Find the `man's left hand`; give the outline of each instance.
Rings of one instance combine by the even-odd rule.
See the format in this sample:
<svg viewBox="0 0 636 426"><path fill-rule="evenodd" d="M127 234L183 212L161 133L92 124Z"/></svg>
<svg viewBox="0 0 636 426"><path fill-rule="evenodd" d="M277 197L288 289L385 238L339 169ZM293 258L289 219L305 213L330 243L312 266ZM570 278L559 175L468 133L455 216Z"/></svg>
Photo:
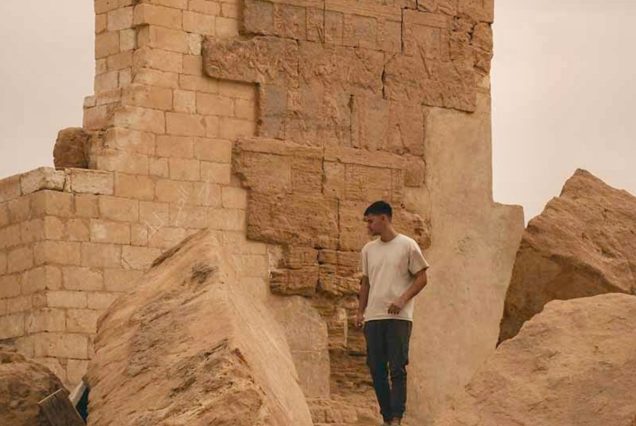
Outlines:
<svg viewBox="0 0 636 426"><path fill-rule="evenodd" d="M388 309L388 313L391 314L395 315L400 313L400 311L404 308L405 302L404 302L400 299L398 299L390 304Z"/></svg>

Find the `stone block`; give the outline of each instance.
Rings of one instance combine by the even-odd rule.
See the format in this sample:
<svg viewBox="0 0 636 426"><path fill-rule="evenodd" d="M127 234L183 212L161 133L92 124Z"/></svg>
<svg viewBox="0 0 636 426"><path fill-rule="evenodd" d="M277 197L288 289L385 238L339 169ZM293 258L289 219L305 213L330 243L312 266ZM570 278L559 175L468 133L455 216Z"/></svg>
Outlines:
<svg viewBox="0 0 636 426"><path fill-rule="evenodd" d="M30 197L24 196L19 198L8 201L7 205L9 217L11 223L19 223L28 220L31 214L30 203Z"/></svg>
<svg viewBox="0 0 636 426"><path fill-rule="evenodd" d="M155 189L155 185L154 181L151 177L143 175L134 175L122 173L115 173L115 196L120 197L142 200L150 200L154 199Z"/></svg>
<svg viewBox="0 0 636 426"><path fill-rule="evenodd" d="M94 195L84 194L76 194L74 198L74 207L75 215L79 217L87 218L98 217L99 215L98 196Z"/></svg>
<svg viewBox="0 0 636 426"><path fill-rule="evenodd" d="M231 176L231 165L227 163L216 163L210 162L202 161L200 162L201 172L200 179L208 183L214 183L226 185L230 184Z"/></svg>
<svg viewBox="0 0 636 426"><path fill-rule="evenodd" d="M193 188L193 195L192 199L194 204L204 206L217 208L222 206L221 186L217 184L205 182L195 182Z"/></svg>
<svg viewBox="0 0 636 426"><path fill-rule="evenodd" d="M133 21L134 25L155 25L180 30L182 27L182 11L180 10L147 3L138 4L134 9L134 17Z"/></svg>
<svg viewBox="0 0 636 426"><path fill-rule="evenodd" d="M158 179L156 183L156 201L167 202L187 203L193 200L194 192L192 182L178 181L168 179Z"/></svg>
<svg viewBox="0 0 636 426"><path fill-rule="evenodd" d="M145 68L140 70L137 70L132 81L134 83L141 84L145 84L158 87L166 87L175 89L179 87L179 74L175 72L168 72Z"/></svg>
<svg viewBox="0 0 636 426"><path fill-rule="evenodd" d="M122 100L123 104L160 110L171 110L173 102L171 89L167 88L156 87L133 84L123 89Z"/></svg>
<svg viewBox="0 0 636 426"><path fill-rule="evenodd" d="M80 383L86 373L88 366L88 360L68 359L66 367L66 382L72 386Z"/></svg>
<svg viewBox="0 0 636 426"><path fill-rule="evenodd" d="M245 0L243 12L243 16L242 31L246 33L269 35L275 35L274 22L274 3L262 0Z"/></svg>
<svg viewBox="0 0 636 426"><path fill-rule="evenodd" d="M216 17L215 22L215 34L216 38L220 39L224 39L233 38L239 35L239 22L237 18Z"/></svg>
<svg viewBox="0 0 636 426"><path fill-rule="evenodd" d="M125 29L120 31L119 30L120 40L120 51L124 52L126 51L130 51L136 48L137 37L137 33L135 29Z"/></svg>
<svg viewBox="0 0 636 426"><path fill-rule="evenodd" d="M136 69L143 68L149 68L167 72L174 72L178 73L182 71L183 64L182 61L183 54L155 48L144 47L135 50L133 56L133 64Z"/></svg>
<svg viewBox="0 0 636 426"><path fill-rule="evenodd" d="M247 191L242 188L233 187L229 186L224 186L222 189L222 203L224 208L235 209L247 209Z"/></svg>
<svg viewBox="0 0 636 426"><path fill-rule="evenodd" d="M230 163L232 155L232 142L228 140L203 138L195 138L194 143L194 155L196 159L220 163Z"/></svg>
<svg viewBox="0 0 636 426"><path fill-rule="evenodd" d="M105 58L111 55L115 54L119 52L120 45L119 36L119 32L115 31L116 32L105 32L95 35L95 59Z"/></svg>
<svg viewBox="0 0 636 426"><path fill-rule="evenodd" d="M34 356L39 357L47 357L87 359L88 355L88 337L84 335L64 333L44 333L38 337L34 342Z"/></svg>
<svg viewBox="0 0 636 426"><path fill-rule="evenodd" d="M0 275L2 275L6 274L7 266L7 256L6 252L2 251L0 251Z"/></svg>
<svg viewBox="0 0 636 426"><path fill-rule="evenodd" d="M143 275L143 271L136 270L114 269L104 269L104 283L106 291L119 292L125 292L131 290L136 280L137 280Z"/></svg>
<svg viewBox="0 0 636 426"><path fill-rule="evenodd" d="M161 227L149 236L148 243L148 247L154 249L168 249L174 246L183 240L187 235L186 230L182 228L166 227ZM156 254L153 259L149 258L153 256L150 251L146 253L147 258L143 261L143 252L138 254L142 256L142 260L137 261L129 266L124 266L132 268L143 269L145 262L152 262L161 252L156 250ZM133 257L131 261L135 260ZM146 268L149 264L145 266Z"/></svg>
<svg viewBox="0 0 636 426"><path fill-rule="evenodd" d="M37 309L25 315L25 331L28 333L53 332L63 332L66 330L65 311L64 309L45 308L41 309Z"/></svg>
<svg viewBox="0 0 636 426"><path fill-rule="evenodd" d="M275 34L285 38L289 38L299 40L305 40L307 35L307 25L306 8L304 7L289 4L277 3L274 8L274 28Z"/></svg>
<svg viewBox="0 0 636 426"><path fill-rule="evenodd" d="M125 7L117 9L108 12L107 17L107 31L116 31L129 28L132 26L133 20L133 7Z"/></svg>
<svg viewBox="0 0 636 426"><path fill-rule="evenodd" d="M104 310L108 308L112 303L120 294L115 293L97 292L91 292L87 294L87 308L92 309Z"/></svg>
<svg viewBox="0 0 636 426"><path fill-rule="evenodd" d="M203 116L188 114L166 112L167 128L167 133L171 135L184 136L206 136L206 124Z"/></svg>
<svg viewBox="0 0 636 426"><path fill-rule="evenodd" d="M15 297L19 296L21 292L21 281L22 279L20 274L13 274L11 275L6 275L0 276L0 298L3 299Z"/></svg>
<svg viewBox="0 0 636 426"><path fill-rule="evenodd" d="M68 332L87 333L93 334L96 332L97 322L100 312L95 310L87 309L68 309L66 312L66 329Z"/></svg>
<svg viewBox="0 0 636 426"><path fill-rule="evenodd" d="M169 158L169 162L170 178L177 180L195 181L199 180L201 175L200 170L200 163L197 159L174 158Z"/></svg>
<svg viewBox="0 0 636 426"><path fill-rule="evenodd" d="M90 242L103 243L130 244L130 225L126 223L114 222L103 220L94 219L90 221Z"/></svg>
<svg viewBox="0 0 636 426"><path fill-rule="evenodd" d="M214 35L216 32L216 22L215 17L207 14L204 14L191 11L183 11L183 29L188 32L206 35Z"/></svg>
<svg viewBox="0 0 636 426"><path fill-rule="evenodd" d="M139 202L136 200L111 196L103 196L98 198L98 203L100 214L103 219L108 219L118 221L133 222L137 222L139 217Z"/></svg>
<svg viewBox="0 0 636 426"><path fill-rule="evenodd" d="M196 104L197 112L202 115L233 116L234 107L232 98L226 97L216 94L197 93L196 100Z"/></svg>
<svg viewBox="0 0 636 426"><path fill-rule="evenodd" d="M141 28L139 31L137 38L138 47L148 47L156 49L164 49L170 51L184 54L189 52L188 34L186 32L152 25L148 25Z"/></svg>
<svg viewBox="0 0 636 426"><path fill-rule="evenodd" d="M193 150L194 142L194 138L190 137L178 136L162 135L157 137L156 144L156 155L163 157L181 158L186 159L193 158L194 154ZM186 93L195 93L193 92L183 92Z"/></svg>
<svg viewBox="0 0 636 426"><path fill-rule="evenodd" d="M193 114L196 113L196 92L192 91L179 90L175 90L173 100L173 109L177 112ZM184 62L184 69L186 66Z"/></svg>
<svg viewBox="0 0 636 426"><path fill-rule="evenodd" d="M24 313L16 313L3 316L0 316L0 339L9 339L19 337L25 335L25 323L24 319L25 315Z"/></svg>
<svg viewBox="0 0 636 426"><path fill-rule="evenodd" d="M62 267L62 280L64 289L69 290L89 291L102 290L103 288L103 274L101 270L84 267Z"/></svg>
<svg viewBox="0 0 636 426"><path fill-rule="evenodd" d="M204 0L190 0L189 2L188 9L199 13L216 16L220 15L221 8L220 3L216 1Z"/></svg>
<svg viewBox="0 0 636 426"><path fill-rule="evenodd" d="M28 245L9 250L7 258L7 272L11 274L11 273L20 272L24 271L33 267L34 263L34 254L32 245Z"/></svg>
<svg viewBox="0 0 636 426"><path fill-rule="evenodd" d="M4 202L18 197L21 195L21 190L20 175L17 175L1 179L0 180L0 202Z"/></svg>
<svg viewBox="0 0 636 426"><path fill-rule="evenodd" d="M218 80L211 78L199 75L200 73L196 75L191 75L183 74L179 76L178 87L184 90L195 91L199 91L209 93L218 93Z"/></svg>
<svg viewBox="0 0 636 426"><path fill-rule="evenodd" d="M228 231L245 231L245 211L237 209L220 209L212 208L208 210L208 226L212 229Z"/></svg>
<svg viewBox="0 0 636 426"><path fill-rule="evenodd" d="M48 215L63 217L69 217L73 216L73 195L69 193L46 190L35 192L31 197L32 218L33 217Z"/></svg>
<svg viewBox="0 0 636 426"><path fill-rule="evenodd" d="M52 241L42 241L34 244L33 252L34 252L35 265L51 264L70 265L80 265L80 242Z"/></svg>
<svg viewBox="0 0 636 426"><path fill-rule="evenodd" d="M68 219L65 224L64 229L64 239L71 241L89 241L90 237L89 224L87 219L79 219Z"/></svg>
<svg viewBox="0 0 636 426"><path fill-rule="evenodd" d="M5 227L0 230L0 248L4 248L16 246L22 243L21 236L21 225L16 224L14 225Z"/></svg>
<svg viewBox="0 0 636 426"><path fill-rule="evenodd" d="M69 177L71 191L75 193L97 194L112 195L113 193L114 181L112 172L95 170L81 169L67 169L68 179Z"/></svg>
<svg viewBox="0 0 636 426"><path fill-rule="evenodd" d="M81 243L81 266L94 268L119 267L121 263L121 245L110 244L94 243Z"/></svg>
<svg viewBox="0 0 636 426"><path fill-rule="evenodd" d="M58 291L50 291L46 293L46 298L48 306L52 308L84 308L87 304L87 293L79 291L74 291L60 290Z"/></svg>
<svg viewBox="0 0 636 426"><path fill-rule="evenodd" d="M20 175L21 194L25 195L39 190L46 189L61 191L64 189L66 178L64 171L58 171L53 168L47 167L41 167Z"/></svg>
<svg viewBox="0 0 636 426"><path fill-rule="evenodd" d="M118 109L115 113L113 122L116 127L121 127L136 130L146 131L158 134L164 134L166 127L166 123L163 111L139 107L129 106L125 106Z"/></svg>

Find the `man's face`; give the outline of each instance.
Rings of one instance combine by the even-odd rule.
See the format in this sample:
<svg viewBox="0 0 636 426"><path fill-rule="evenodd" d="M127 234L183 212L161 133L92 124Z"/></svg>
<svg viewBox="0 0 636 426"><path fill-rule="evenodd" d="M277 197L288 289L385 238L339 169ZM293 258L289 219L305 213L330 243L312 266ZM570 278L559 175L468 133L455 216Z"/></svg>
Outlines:
<svg viewBox="0 0 636 426"><path fill-rule="evenodd" d="M376 236L381 234L384 229L386 222L386 216L382 215L375 215L372 214L364 216L364 221L366 222L368 231L371 236Z"/></svg>

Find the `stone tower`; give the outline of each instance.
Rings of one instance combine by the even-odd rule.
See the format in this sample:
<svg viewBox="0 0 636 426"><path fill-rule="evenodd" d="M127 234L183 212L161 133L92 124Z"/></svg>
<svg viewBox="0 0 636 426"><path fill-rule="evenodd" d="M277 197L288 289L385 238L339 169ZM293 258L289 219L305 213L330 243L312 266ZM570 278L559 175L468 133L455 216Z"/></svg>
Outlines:
<svg viewBox="0 0 636 426"><path fill-rule="evenodd" d="M156 256L199 229L214 229L219 245L232 248L246 280L262 297L305 298L327 327L326 356L298 349L295 360L300 376L319 374L304 382L306 395L346 403L356 392L368 393L361 334L349 321L356 306L358 252L367 239L360 215L369 202L384 198L395 206L398 228L418 240L431 264L430 284L417 301L412 343L410 378L410 416L423 425L466 383L495 345L503 302L523 224L521 208L494 204L492 197L489 70L492 53L493 0L95 0L95 94L85 99L83 129L78 131L86 142L87 168L43 168L0 180L0 339L12 341L22 352L49 366L69 387L79 381L85 371L98 316L114 298L129 290Z"/></svg>

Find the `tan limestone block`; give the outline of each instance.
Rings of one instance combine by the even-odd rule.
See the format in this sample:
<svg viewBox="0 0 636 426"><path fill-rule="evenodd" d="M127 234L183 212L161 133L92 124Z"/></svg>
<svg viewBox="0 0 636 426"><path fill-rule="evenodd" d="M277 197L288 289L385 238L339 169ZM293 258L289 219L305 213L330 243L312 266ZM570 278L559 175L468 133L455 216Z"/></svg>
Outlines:
<svg viewBox="0 0 636 426"><path fill-rule="evenodd" d="M106 13L102 13L100 14L96 14L95 17L95 21L94 26L95 30L95 34L99 34L105 31L106 31L107 25L107 15Z"/></svg>
<svg viewBox="0 0 636 426"><path fill-rule="evenodd" d="M29 219L31 215L30 206L30 197L24 196L13 200L10 200L7 204L10 222L13 223L19 223Z"/></svg>
<svg viewBox="0 0 636 426"><path fill-rule="evenodd" d="M230 18L239 19L240 15L240 11L242 4L235 0L230 0L228 1L223 1L221 4L221 14L223 17Z"/></svg>
<svg viewBox="0 0 636 426"><path fill-rule="evenodd" d="M33 247L30 245L16 248L8 251L7 262L7 272L12 273L24 271L33 267L34 263L34 256Z"/></svg>
<svg viewBox="0 0 636 426"><path fill-rule="evenodd" d="M84 308L87 304L87 293L79 291L74 291L60 290L58 291L50 291L46 293L46 297L48 306L54 308Z"/></svg>
<svg viewBox="0 0 636 426"><path fill-rule="evenodd" d="M76 216L87 218L99 217L98 197L97 195L89 194L76 194L74 198L74 211Z"/></svg>
<svg viewBox="0 0 636 426"><path fill-rule="evenodd" d="M25 323L24 319L25 315L24 313L18 313L14 314L11 314L0 317L0 339L6 339L19 337L24 336L25 332Z"/></svg>
<svg viewBox="0 0 636 426"><path fill-rule="evenodd" d="M188 48L186 53L191 57L198 58L199 66L195 75L202 75L202 60L201 56L202 48L203 36L199 34L187 33L187 44ZM186 64L186 55L183 59L183 64L184 68L183 71L185 73L192 74L195 70L192 66L192 62Z"/></svg>
<svg viewBox="0 0 636 426"><path fill-rule="evenodd" d="M218 208L222 206L222 200L221 185L205 182L195 182L193 186L193 195L192 200L195 205L199 205Z"/></svg>
<svg viewBox="0 0 636 426"><path fill-rule="evenodd" d="M80 383L86 373L88 366L88 360L68 359L66 367L66 382L72 386Z"/></svg>
<svg viewBox="0 0 636 426"><path fill-rule="evenodd" d="M219 19L213 16L189 11L183 11L183 29L188 32L206 35L214 35L216 32L216 24L215 19Z"/></svg>
<svg viewBox="0 0 636 426"><path fill-rule="evenodd" d="M170 204L170 226L201 229L206 227L208 222L207 217L208 208L203 206L195 206L179 204Z"/></svg>
<svg viewBox="0 0 636 426"><path fill-rule="evenodd" d="M161 227L154 233L149 236L148 247L154 249L167 249L172 247L182 241L187 235L186 230L182 228L165 227ZM132 256L131 261L139 270L150 265L145 263L148 261L152 262L155 259L150 259L153 252L149 251L144 254L143 252L138 253L138 256L134 256L135 252L130 254ZM155 258L160 254L160 251L158 251Z"/></svg>
<svg viewBox="0 0 636 426"><path fill-rule="evenodd" d="M21 239L24 244L47 239L62 239L64 228L64 224L59 218L51 216L45 216L47 217L23 222L20 225L20 229Z"/></svg>
<svg viewBox="0 0 636 426"><path fill-rule="evenodd" d="M175 90L173 97L173 108L176 112L189 113L191 114L196 113L196 92L192 91L179 90ZM184 65L185 68L185 62Z"/></svg>
<svg viewBox="0 0 636 426"><path fill-rule="evenodd" d="M0 202L0 228L10 224L9 214L8 209L8 203L6 202Z"/></svg>
<svg viewBox="0 0 636 426"><path fill-rule="evenodd" d="M224 139L232 140L240 137L253 136L256 132L256 124L254 121L225 117L220 118L219 131L219 136Z"/></svg>
<svg viewBox="0 0 636 426"><path fill-rule="evenodd" d="M190 0L189 3L188 9L200 13L215 16L219 16L221 11L221 6L218 1L204 0Z"/></svg>
<svg viewBox="0 0 636 426"><path fill-rule="evenodd" d="M141 107L162 110L172 110L172 90L168 88L160 88L134 84L127 87L123 90L122 98L122 102L127 105L131 105Z"/></svg>
<svg viewBox="0 0 636 426"><path fill-rule="evenodd" d="M194 75L183 74L179 75L179 88L186 90L195 91L199 91L207 93L218 93L219 89L219 80L201 75L198 73ZM189 56L188 55L184 55L184 58Z"/></svg>
<svg viewBox="0 0 636 426"><path fill-rule="evenodd" d="M103 243L130 244L130 225L126 223L105 221L105 220L92 219L90 222L90 242Z"/></svg>
<svg viewBox="0 0 636 426"><path fill-rule="evenodd" d="M67 309L66 314L66 329L68 332L87 333L93 334L96 332L97 320L100 314L99 311L88 309Z"/></svg>
<svg viewBox="0 0 636 426"><path fill-rule="evenodd" d="M25 331L28 333L51 332L64 332L66 328L65 321L65 309L58 309L44 308L40 309L34 310L25 316Z"/></svg>
<svg viewBox="0 0 636 426"><path fill-rule="evenodd" d="M12 275L8 275L0 276L0 298L4 299L19 296L21 292L21 278L20 274L14 274Z"/></svg>
<svg viewBox="0 0 636 426"><path fill-rule="evenodd" d="M119 30L120 38L120 51L124 52L133 50L138 46L136 45L137 39L137 33L135 29L125 29L120 31Z"/></svg>
<svg viewBox="0 0 636 426"><path fill-rule="evenodd" d="M111 103L106 101L97 102L101 97L104 91L105 92L116 90L119 86L119 74L117 69L107 72L96 75L94 82L93 88L95 93L99 94L100 96L96 98L96 105ZM108 66L108 60L107 63L107 68Z"/></svg>
<svg viewBox="0 0 636 426"><path fill-rule="evenodd" d="M119 32L103 32L95 36L95 58L98 59L105 58L113 54L119 53L120 45Z"/></svg>
<svg viewBox="0 0 636 426"><path fill-rule="evenodd" d="M73 195L68 193L48 190L44 190L33 193L31 200L32 216L36 216L50 215L62 217L69 217L73 215Z"/></svg>
<svg viewBox="0 0 636 426"><path fill-rule="evenodd" d="M227 231L244 231L246 227L246 216L244 210L236 209L222 209L212 208L208 210L208 226L212 229Z"/></svg>
<svg viewBox="0 0 636 426"><path fill-rule="evenodd" d="M212 183L216 183L226 185L230 184L231 178L231 165L227 163L217 163L202 161L200 162L201 174L201 179L205 182Z"/></svg>
<svg viewBox="0 0 636 426"><path fill-rule="evenodd" d="M18 223L14 225L5 227L0 230L0 248L4 248L16 246L22 244L21 233L21 227Z"/></svg>
<svg viewBox="0 0 636 426"><path fill-rule="evenodd" d="M88 337L84 335L64 333L44 333L38 337L34 342L34 356L39 357L48 356L62 358L70 358L87 359Z"/></svg>
<svg viewBox="0 0 636 426"><path fill-rule="evenodd" d="M139 47L147 47L166 50L179 53L188 53L189 51L188 35L186 32L152 25L142 27L139 31L137 41Z"/></svg>
<svg viewBox="0 0 636 426"><path fill-rule="evenodd" d="M114 124L116 127L120 127L150 132L160 134L165 133L165 121L164 112L152 109L139 107L125 106L116 111L114 115Z"/></svg>
<svg viewBox="0 0 636 426"><path fill-rule="evenodd" d="M148 132L143 132L129 129L113 127L106 130L102 139L103 143L106 148L121 150L126 151L131 151L137 153L150 155L154 154L155 148L155 134Z"/></svg>
<svg viewBox="0 0 636 426"><path fill-rule="evenodd" d="M199 114L205 115L228 116L230 117L234 115L233 111L234 111L233 99L225 96L215 94L197 93L196 98L196 107Z"/></svg>
<svg viewBox="0 0 636 426"><path fill-rule="evenodd" d="M167 158L149 158L149 174L152 176L161 177L165 178L169 177L169 167Z"/></svg>
<svg viewBox="0 0 636 426"><path fill-rule="evenodd" d="M118 293L100 292L90 292L87 296L87 304L89 309L98 309L103 310L107 308L119 295Z"/></svg>
<svg viewBox="0 0 636 426"><path fill-rule="evenodd" d="M109 196L101 196L98 200L100 215L103 219L109 219L117 221L133 222L137 222L139 217L139 201L125 198Z"/></svg>
<svg viewBox="0 0 636 426"><path fill-rule="evenodd" d="M116 171L134 174L139 174L143 175L148 174L149 157L144 154L139 154L130 152L115 150L106 150L97 155L94 156L95 163L95 168L104 171Z"/></svg>
<svg viewBox="0 0 636 426"><path fill-rule="evenodd" d="M263 255L268 253L267 249L267 245L259 242L255 242L247 239L244 231L223 231L221 234L221 239L223 247L225 247L233 253L246 254L254 254ZM269 294L269 289L266 290Z"/></svg>
<svg viewBox="0 0 636 426"><path fill-rule="evenodd" d="M143 271L119 269L104 269L104 283L106 291L119 292L125 292L131 290L135 282L143 275Z"/></svg>
<svg viewBox="0 0 636 426"><path fill-rule="evenodd" d="M95 13L100 14L108 12L118 8L120 5L120 0L95 0L94 5Z"/></svg>
<svg viewBox="0 0 636 426"><path fill-rule="evenodd" d="M89 221L83 218L79 218L77 219L68 219L65 224L64 231L65 239L72 241L89 241L90 237L89 228Z"/></svg>
<svg viewBox="0 0 636 426"><path fill-rule="evenodd" d="M238 19L234 18L216 17L215 22L215 34L217 38L222 39L227 39L235 37L239 35L239 23Z"/></svg>
<svg viewBox="0 0 636 426"><path fill-rule="evenodd" d="M136 69L145 68L155 69L160 71L180 73L183 67L182 60L183 54L155 48L143 47L134 51L133 58L133 64Z"/></svg>
<svg viewBox="0 0 636 426"><path fill-rule="evenodd" d="M151 202L141 201L139 207L140 223L149 227L151 233L155 229L168 225L169 221L170 203Z"/></svg>
<svg viewBox="0 0 636 426"><path fill-rule="evenodd" d="M81 244L81 266L97 268L116 267L120 267L121 257L121 246L114 244L107 244L87 242Z"/></svg>
<svg viewBox="0 0 636 426"><path fill-rule="evenodd" d="M115 195L119 197L129 198L141 200L150 200L154 199L155 189L155 185L154 181L151 177L143 175L136 175L121 173L115 173Z"/></svg>
<svg viewBox="0 0 636 426"><path fill-rule="evenodd" d="M182 10L145 3L135 6L134 11L134 17L133 21L134 25L156 25L179 30L182 28Z"/></svg>
<svg viewBox="0 0 636 426"><path fill-rule="evenodd" d="M170 178L176 180L195 181L199 180L201 175L200 170L200 162L195 159L173 158L169 158Z"/></svg>
<svg viewBox="0 0 636 426"><path fill-rule="evenodd" d="M167 202L187 203L191 201L194 193L192 182L178 181L167 179L158 179L156 185L156 201Z"/></svg>
<svg viewBox="0 0 636 426"><path fill-rule="evenodd" d="M179 74L175 72L168 72L145 68L140 70L136 70L132 81L135 83L160 87L165 87L174 89L179 87Z"/></svg>
<svg viewBox="0 0 636 426"><path fill-rule="evenodd" d="M262 0L245 0L243 12L243 28L245 32L250 33L267 35L271 35L275 34L274 25L274 3L269 2Z"/></svg>
<svg viewBox="0 0 636 426"><path fill-rule="evenodd" d="M96 194L113 195L114 180L112 172L86 169L66 169L66 172L70 181L70 185L71 191L75 193Z"/></svg>
<svg viewBox="0 0 636 426"><path fill-rule="evenodd" d="M204 117L196 115L166 112L167 128L167 133L172 135L185 136L205 136L206 132L206 125Z"/></svg>
<svg viewBox="0 0 636 426"><path fill-rule="evenodd" d="M14 298L6 299L6 310L8 314L16 313L21 312L27 312L31 311L35 307L39 307L34 305L32 296L24 296L22 295Z"/></svg>
<svg viewBox="0 0 636 426"><path fill-rule="evenodd" d="M108 31L116 31L132 27L133 19L133 7L124 7L117 9L108 12L107 17L107 27Z"/></svg>
<svg viewBox="0 0 636 426"><path fill-rule="evenodd" d="M69 290L92 291L103 289L103 275L101 270L84 267L62 267L62 280L64 289Z"/></svg>
<svg viewBox="0 0 636 426"><path fill-rule="evenodd" d="M2 275L6 274L7 266L7 256L6 252L2 251L0 251L0 275Z"/></svg>
<svg viewBox="0 0 636 426"><path fill-rule="evenodd" d="M150 3L162 6L164 6L176 9L180 9L184 10L188 8L188 0L151 0Z"/></svg>
<svg viewBox="0 0 636 426"><path fill-rule="evenodd" d="M220 121L219 117L213 116L205 116L205 121L206 131L205 136L209 138L217 138L221 132L219 130L220 126Z"/></svg>
<svg viewBox="0 0 636 426"><path fill-rule="evenodd" d="M218 139L195 138L194 147L194 155L196 159L222 163L230 163L232 156L232 142L228 140Z"/></svg>
<svg viewBox="0 0 636 426"><path fill-rule="evenodd" d="M148 232L149 234L148 226L142 223L143 224L131 224L131 240L130 244L137 246L146 246L148 241Z"/></svg>
<svg viewBox="0 0 636 426"><path fill-rule="evenodd" d="M90 130L99 130L112 124L112 120L115 110L115 106L111 103L106 105L100 105L93 107L85 108L83 118L83 128Z"/></svg>
<svg viewBox="0 0 636 426"><path fill-rule="evenodd" d="M50 264L73 265L80 265L80 242L52 241L42 241L34 244L34 257L36 265Z"/></svg>
<svg viewBox="0 0 636 426"><path fill-rule="evenodd" d="M7 178L0 179L0 202L4 202L18 197L21 195L21 191L20 180L21 175L15 175Z"/></svg>
<svg viewBox="0 0 636 426"><path fill-rule="evenodd" d="M227 186L222 187L222 203L224 208L235 209L247 209L247 191L242 188Z"/></svg>
<svg viewBox="0 0 636 426"><path fill-rule="evenodd" d="M41 167L23 174L20 177L20 182L21 190L23 195L28 194L43 189L47 189L59 191L63 191L66 177L63 171L59 171L49 167Z"/></svg>

